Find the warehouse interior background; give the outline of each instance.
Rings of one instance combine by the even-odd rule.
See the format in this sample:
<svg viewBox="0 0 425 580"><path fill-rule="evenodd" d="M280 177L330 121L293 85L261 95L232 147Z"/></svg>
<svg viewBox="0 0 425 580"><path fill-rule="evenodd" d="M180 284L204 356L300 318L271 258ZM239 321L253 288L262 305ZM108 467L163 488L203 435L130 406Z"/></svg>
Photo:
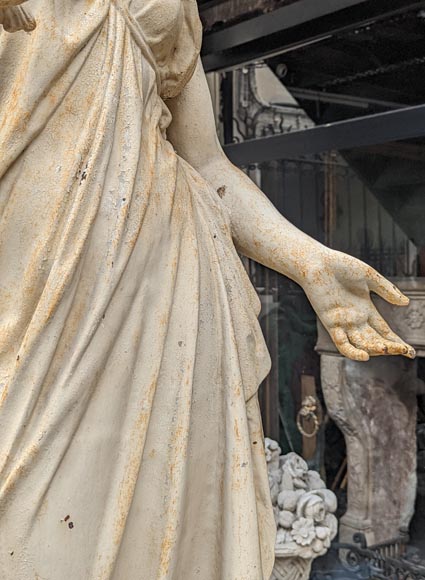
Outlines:
<svg viewBox="0 0 425 580"><path fill-rule="evenodd" d="M214 103L219 136L229 158L251 176L284 215L302 230L333 248L355 255L395 281L411 298L411 309L393 324L403 326L419 355L415 361L400 362L392 369L386 356L378 379L363 371L346 381L341 413L331 409L329 384L338 379L327 376L322 357L335 356L317 324L316 316L298 285L258 264L245 263L262 302L261 322L273 362L272 372L260 389L265 435L278 441L283 451L300 453L322 475L339 500L339 518L355 503L354 490L362 489L369 502L363 528L352 525L353 534L345 533L343 540L349 547L349 558L342 556L341 543L315 564L312 578L425 578L425 2L397 0L198 0L204 33L202 57ZM414 513L408 526L395 524L384 508L402 502L408 453L415 455L416 496ZM296 421L306 396L315 396L320 428L313 438L304 436ZM398 419L405 411L416 435L407 446ZM367 473L364 480L355 482L358 453L366 457ZM374 404L361 400L363 393L379 393ZM387 481L389 486L377 489L376 480ZM407 392L414 398L414 409L407 399ZM389 383L396 374L399 387Z"/></svg>

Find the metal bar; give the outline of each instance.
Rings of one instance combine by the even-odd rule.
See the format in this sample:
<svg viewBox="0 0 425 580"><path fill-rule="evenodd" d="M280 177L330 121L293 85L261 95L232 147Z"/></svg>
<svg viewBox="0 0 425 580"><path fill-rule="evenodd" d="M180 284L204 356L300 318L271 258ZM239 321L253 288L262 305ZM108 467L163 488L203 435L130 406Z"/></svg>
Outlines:
<svg viewBox="0 0 425 580"><path fill-rule="evenodd" d="M291 43L281 46L282 42L276 49L264 49L260 46L255 47L250 44L246 45L248 49L226 51L219 53L205 54L201 54L202 61L205 72L224 72L235 69L253 62L276 56L302 48L316 44L327 38L332 38L332 33L317 39ZM262 43L260 39L259 45Z"/></svg>
<svg viewBox="0 0 425 580"><path fill-rule="evenodd" d="M425 0L411 2L404 0L322 0L302 0L263 15L257 16L219 31L207 34L204 38L202 54L204 68L207 72L231 69L254 60L268 58L306 46L324 41L333 35L338 34L413 10L425 9ZM299 12L301 5L305 9Z"/></svg>
<svg viewBox="0 0 425 580"><path fill-rule="evenodd" d="M233 126L233 72L231 71L225 73L222 81L221 88L222 113L223 119L224 143L232 143L234 135Z"/></svg>
<svg viewBox="0 0 425 580"><path fill-rule="evenodd" d="M302 0L234 25L206 36L204 40L203 50L205 54L227 50L246 43L254 41L264 36L285 30L304 23L353 6L366 2L368 0L320 0Z"/></svg>
<svg viewBox="0 0 425 580"><path fill-rule="evenodd" d="M224 149L226 154L233 163L240 166L255 162L259 163L289 157L315 154L331 150L340 150L383 143L391 141L421 137L425 136L425 105L418 106L380 113L295 132L226 145Z"/></svg>
<svg viewBox="0 0 425 580"><path fill-rule="evenodd" d="M198 3L200 12L222 4L228 0L198 0Z"/></svg>
<svg viewBox="0 0 425 580"><path fill-rule="evenodd" d="M355 108L367 108L371 105L388 109L399 109L402 107L406 107L409 105L364 97L359 97L346 94L326 92L315 90L287 86L286 88L295 99L317 102L330 103L339 104Z"/></svg>

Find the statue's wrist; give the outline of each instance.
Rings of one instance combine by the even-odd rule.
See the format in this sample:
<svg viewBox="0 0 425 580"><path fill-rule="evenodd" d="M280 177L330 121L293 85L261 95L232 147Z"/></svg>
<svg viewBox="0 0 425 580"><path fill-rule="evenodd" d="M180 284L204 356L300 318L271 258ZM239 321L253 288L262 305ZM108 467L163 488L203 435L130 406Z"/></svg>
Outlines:
<svg viewBox="0 0 425 580"><path fill-rule="evenodd" d="M315 240L311 240L311 243L304 244L295 249L292 256L286 272L282 272L288 276L305 289L315 283L315 279L317 279L317 274L329 269L333 251Z"/></svg>

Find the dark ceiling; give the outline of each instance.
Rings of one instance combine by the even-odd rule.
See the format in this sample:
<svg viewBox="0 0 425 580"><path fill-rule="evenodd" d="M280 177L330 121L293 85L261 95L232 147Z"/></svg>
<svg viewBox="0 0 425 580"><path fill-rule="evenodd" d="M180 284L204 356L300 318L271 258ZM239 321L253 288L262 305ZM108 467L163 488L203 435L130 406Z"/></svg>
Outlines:
<svg viewBox="0 0 425 580"><path fill-rule="evenodd" d="M203 56L206 70L229 70L253 60L265 60L318 126L425 103L425 1L413 2L405 0L299 0L264 14L237 15L236 19L217 20L205 35ZM424 164L425 156L425 137L408 141L389 142L342 151L344 158L375 194L412 240L419 246L425 246ZM242 0L231 0L235 7L240 9Z"/></svg>
<svg viewBox="0 0 425 580"><path fill-rule="evenodd" d="M340 32L316 44L280 55L267 61L281 77L285 85L294 89L298 99L316 122L323 123L411 105L425 103L425 8L413 8L393 17L384 18L354 29Z"/></svg>

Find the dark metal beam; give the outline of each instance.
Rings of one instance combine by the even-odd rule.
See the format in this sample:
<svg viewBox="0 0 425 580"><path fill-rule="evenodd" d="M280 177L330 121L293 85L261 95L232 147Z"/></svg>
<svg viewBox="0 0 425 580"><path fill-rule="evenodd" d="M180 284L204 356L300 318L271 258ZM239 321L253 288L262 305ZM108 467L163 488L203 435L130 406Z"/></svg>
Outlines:
<svg viewBox="0 0 425 580"><path fill-rule="evenodd" d="M224 143L233 143L233 95L234 83L233 79L234 73L231 71L223 74L221 84L222 106L223 127L224 133Z"/></svg>
<svg viewBox="0 0 425 580"><path fill-rule="evenodd" d="M206 10L224 3L227 0L198 0L199 10L201 11Z"/></svg>
<svg viewBox="0 0 425 580"><path fill-rule="evenodd" d="M334 93L325 91L300 88L287 86L286 88L295 99L299 101L308 101L319 102L328 104L331 103L361 109L366 109L371 106L381 107L386 110L391 109L398 109L410 106L407 103L405 104L382 100L340 93Z"/></svg>
<svg viewBox="0 0 425 580"><path fill-rule="evenodd" d="M314 154L332 150L342 150L357 147L373 145L394 141L421 137L425 137L425 105L411 107L377 114L305 130L227 145L224 148L226 154L233 163L239 166L268 161Z"/></svg>
<svg viewBox="0 0 425 580"><path fill-rule="evenodd" d="M265 58L291 50L307 44L319 42L332 35L357 28L364 25L408 11L425 8L425 1L391 0L300 0L300 1L212 33L207 34L204 38L202 53L205 71L209 71L229 69L255 59Z"/></svg>
<svg viewBox="0 0 425 580"><path fill-rule="evenodd" d="M203 51L206 54L227 50L246 43L257 40L267 35L279 32L352 6L366 2L368 0L299 0L299 1L256 17L247 20L220 31L207 35L204 40Z"/></svg>

